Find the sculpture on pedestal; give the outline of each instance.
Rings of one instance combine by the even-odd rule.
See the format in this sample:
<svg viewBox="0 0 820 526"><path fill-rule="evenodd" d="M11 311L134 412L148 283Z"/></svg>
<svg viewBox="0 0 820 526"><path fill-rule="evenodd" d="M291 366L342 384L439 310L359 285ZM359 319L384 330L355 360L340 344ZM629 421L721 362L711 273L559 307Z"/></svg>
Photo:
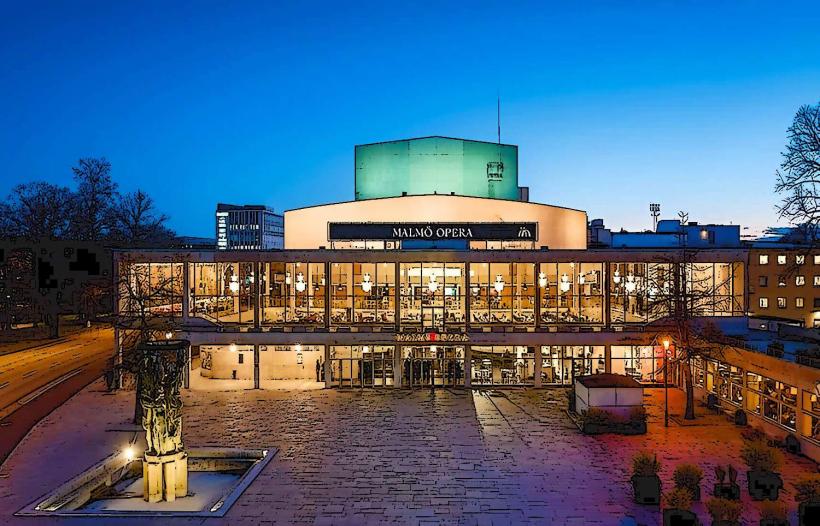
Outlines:
<svg viewBox="0 0 820 526"><path fill-rule="evenodd" d="M142 425L145 430L147 447L143 462L144 498L150 502L162 500L172 501L187 494L187 459L182 440L182 401L180 393L187 360L187 342L183 341L146 342L141 346L140 375L141 390L140 399L143 410Z"/></svg>

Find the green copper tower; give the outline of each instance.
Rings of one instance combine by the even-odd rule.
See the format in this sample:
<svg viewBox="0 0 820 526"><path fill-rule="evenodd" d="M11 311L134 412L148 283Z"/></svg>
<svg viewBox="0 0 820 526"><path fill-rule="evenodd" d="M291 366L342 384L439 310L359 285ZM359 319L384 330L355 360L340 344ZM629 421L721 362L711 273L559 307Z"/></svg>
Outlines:
<svg viewBox="0 0 820 526"><path fill-rule="evenodd" d="M443 137L425 137L355 146L355 199L359 200L407 195L450 194L511 200L522 200L522 193L518 185L518 146Z"/></svg>

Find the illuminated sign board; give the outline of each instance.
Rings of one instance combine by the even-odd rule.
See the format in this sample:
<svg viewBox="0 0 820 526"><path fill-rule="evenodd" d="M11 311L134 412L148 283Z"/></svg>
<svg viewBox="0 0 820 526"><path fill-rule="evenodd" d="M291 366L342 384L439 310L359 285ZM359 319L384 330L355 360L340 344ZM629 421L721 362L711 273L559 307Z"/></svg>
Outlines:
<svg viewBox="0 0 820 526"><path fill-rule="evenodd" d="M332 241L339 240L441 240L454 239L496 241L506 240L535 241L537 232L537 223L530 222L520 223L328 223L328 239Z"/></svg>

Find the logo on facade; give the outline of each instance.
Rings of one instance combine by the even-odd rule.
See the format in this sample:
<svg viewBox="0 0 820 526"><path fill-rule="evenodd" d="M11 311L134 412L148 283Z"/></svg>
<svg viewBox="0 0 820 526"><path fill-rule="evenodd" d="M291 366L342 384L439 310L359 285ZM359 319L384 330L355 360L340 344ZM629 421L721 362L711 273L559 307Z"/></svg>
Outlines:
<svg viewBox="0 0 820 526"><path fill-rule="evenodd" d="M519 229L518 234L518 238L530 239L533 237L532 233L529 228L525 226L521 226Z"/></svg>
<svg viewBox="0 0 820 526"><path fill-rule="evenodd" d="M423 333L400 333L396 335L396 341L409 343L418 342L458 342L462 343L469 342L469 337L465 334L457 333L451 334L447 333L441 334L434 331Z"/></svg>
<svg viewBox="0 0 820 526"><path fill-rule="evenodd" d="M487 177L488 181L499 181L503 179L504 164L500 161L491 161L487 163Z"/></svg>
<svg viewBox="0 0 820 526"><path fill-rule="evenodd" d="M457 240L518 240L525 239L532 240L536 239L537 223L532 222L464 223L340 223L330 222L328 226L328 240L335 240Z"/></svg>

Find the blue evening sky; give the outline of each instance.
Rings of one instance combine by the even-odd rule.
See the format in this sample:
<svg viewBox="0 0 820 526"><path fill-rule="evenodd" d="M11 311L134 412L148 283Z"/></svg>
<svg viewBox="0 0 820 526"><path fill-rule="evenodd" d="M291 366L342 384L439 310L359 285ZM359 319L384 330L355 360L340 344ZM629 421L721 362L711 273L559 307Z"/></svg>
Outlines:
<svg viewBox="0 0 820 526"><path fill-rule="evenodd" d="M739 223L757 229L776 223L774 181L787 127L799 105L820 101L820 9L817 2L633 2L522 2L340 3L334 6L313 2L45 2L5 0L0 21L0 121L1 195L20 182L37 179L70 184L70 167L81 156L105 156L112 162L115 178L125 191L139 187L152 194L179 234L212 236L215 202L268 204L278 210L349 199L353 197L353 145L430 134L495 141L496 91L502 96L502 141L519 145L520 183L531 187L531 200L582 209L613 227L646 228L651 224L647 203L661 202L664 218L686 209L694 221Z"/></svg>

